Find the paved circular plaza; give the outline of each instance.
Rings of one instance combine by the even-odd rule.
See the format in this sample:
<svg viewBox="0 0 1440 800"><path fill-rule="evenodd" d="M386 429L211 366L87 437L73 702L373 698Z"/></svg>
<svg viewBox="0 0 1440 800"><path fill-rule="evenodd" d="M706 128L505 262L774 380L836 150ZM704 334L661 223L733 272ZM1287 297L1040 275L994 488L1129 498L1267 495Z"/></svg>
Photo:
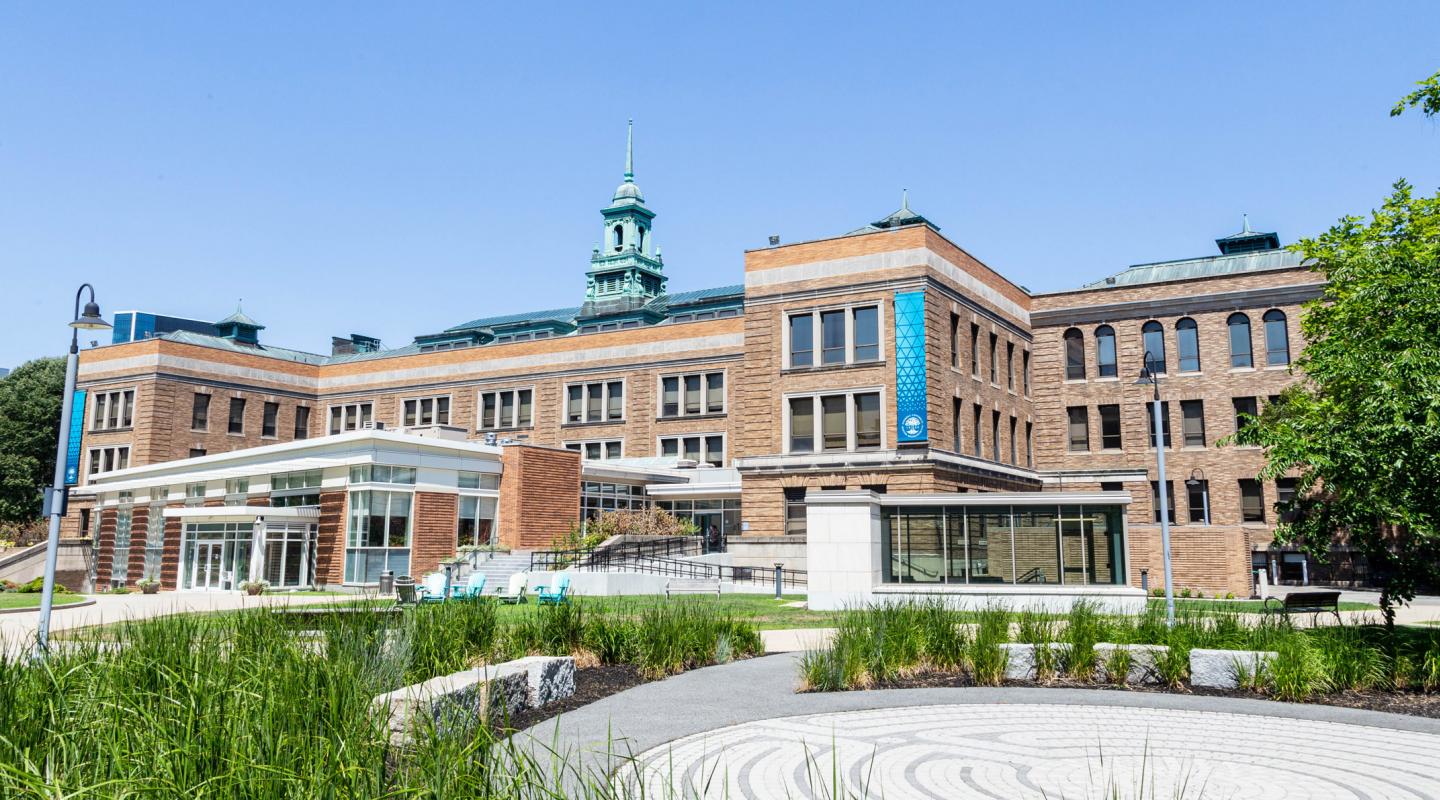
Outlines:
<svg viewBox="0 0 1440 800"><path fill-rule="evenodd" d="M1205 711L1092 705L1007 704L1003 705L935 705L834 712L755 721L688 736L647 751L639 757L647 796L664 796L672 786L685 796L746 797L1006 798L1223 798L1227 799L1440 798L1440 735L1325 721Z"/></svg>

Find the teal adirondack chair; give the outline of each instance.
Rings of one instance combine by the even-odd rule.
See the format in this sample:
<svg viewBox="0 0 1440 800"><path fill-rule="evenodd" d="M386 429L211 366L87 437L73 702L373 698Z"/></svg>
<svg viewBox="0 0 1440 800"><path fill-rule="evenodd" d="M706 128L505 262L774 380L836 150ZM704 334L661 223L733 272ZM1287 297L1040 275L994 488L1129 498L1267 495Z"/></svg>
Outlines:
<svg viewBox="0 0 1440 800"><path fill-rule="evenodd" d="M475 599L482 596L486 584L487 576L482 573L471 573L467 580L466 584L453 590L452 593L452 598L457 599Z"/></svg>
<svg viewBox="0 0 1440 800"><path fill-rule="evenodd" d="M568 589L570 585L570 576L566 573L561 573L554 578L551 588L541 587L537 593L537 603L542 604L559 604L568 602Z"/></svg>

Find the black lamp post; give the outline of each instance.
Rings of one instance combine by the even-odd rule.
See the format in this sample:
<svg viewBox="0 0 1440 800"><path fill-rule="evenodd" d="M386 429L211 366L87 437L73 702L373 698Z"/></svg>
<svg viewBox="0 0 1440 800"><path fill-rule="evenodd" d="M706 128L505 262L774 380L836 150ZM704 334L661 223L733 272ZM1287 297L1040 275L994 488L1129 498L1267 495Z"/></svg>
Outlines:
<svg viewBox="0 0 1440 800"><path fill-rule="evenodd" d="M1145 364L1135 385L1153 385L1153 438L1157 455L1158 498L1163 552L1167 627L1173 627L1175 623L1175 613L1169 517L1169 508L1165 464L1165 451L1162 430L1162 405L1160 397L1160 374L1156 369L1156 358L1148 350L1145 354Z"/></svg>

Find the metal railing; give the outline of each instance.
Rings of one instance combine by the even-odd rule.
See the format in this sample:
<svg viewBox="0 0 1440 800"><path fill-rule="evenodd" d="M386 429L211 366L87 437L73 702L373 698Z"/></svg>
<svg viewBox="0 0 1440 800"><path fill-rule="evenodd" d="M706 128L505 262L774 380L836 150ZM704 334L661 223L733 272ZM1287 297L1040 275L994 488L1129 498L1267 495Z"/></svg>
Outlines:
<svg viewBox="0 0 1440 800"><path fill-rule="evenodd" d="M565 568L599 571L621 567L635 559L647 557L671 557L697 555L701 552L701 542L697 537L681 536L668 536L649 539L627 541L614 546L582 549L535 551L531 553L531 570L549 570Z"/></svg>
<svg viewBox="0 0 1440 800"><path fill-rule="evenodd" d="M632 562L625 568L629 571L668 576L691 580L716 580L737 583L773 584L776 570L772 567L747 567L715 564L706 562L654 557L645 557ZM804 570L781 569L781 584L785 587L803 587L807 585L807 574Z"/></svg>

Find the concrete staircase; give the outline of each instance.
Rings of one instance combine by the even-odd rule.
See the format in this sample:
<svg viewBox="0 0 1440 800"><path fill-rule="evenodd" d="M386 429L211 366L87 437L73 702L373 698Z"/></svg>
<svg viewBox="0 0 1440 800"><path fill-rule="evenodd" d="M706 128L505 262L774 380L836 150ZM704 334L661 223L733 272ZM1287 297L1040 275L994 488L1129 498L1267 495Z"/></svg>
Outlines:
<svg viewBox="0 0 1440 800"><path fill-rule="evenodd" d="M530 551L515 551L510 553L495 553L493 556L487 552L479 552L474 557L473 568L470 563L463 565L456 581L462 585L472 573L480 572L486 575L485 594L494 594L496 587L503 588L507 586L510 578L515 573L528 571L530 566Z"/></svg>

